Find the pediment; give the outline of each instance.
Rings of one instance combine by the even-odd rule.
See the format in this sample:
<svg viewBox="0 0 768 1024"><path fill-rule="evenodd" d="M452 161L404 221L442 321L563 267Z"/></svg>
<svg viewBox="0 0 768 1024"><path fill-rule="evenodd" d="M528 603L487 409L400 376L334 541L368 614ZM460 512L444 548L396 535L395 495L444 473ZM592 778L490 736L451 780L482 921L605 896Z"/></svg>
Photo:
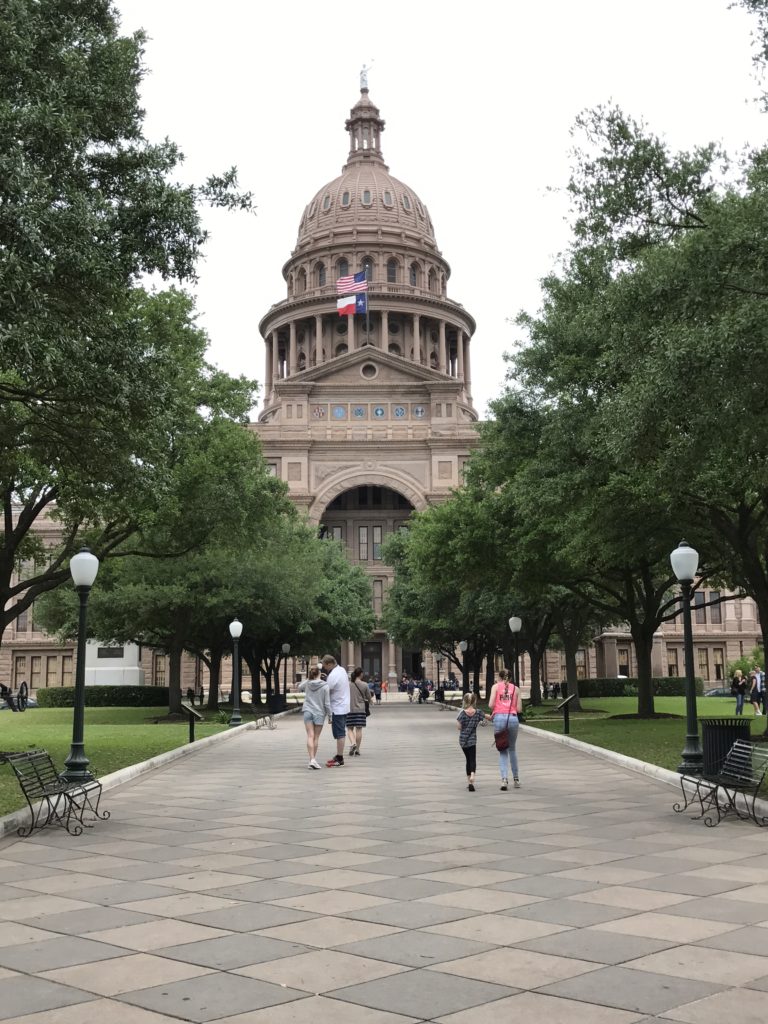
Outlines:
<svg viewBox="0 0 768 1024"><path fill-rule="evenodd" d="M405 358L386 353L375 347L368 345L357 350L334 358L320 365L293 375L282 383L301 384L352 384L371 383L391 385L434 383L446 383L450 380L443 374L424 366L413 363ZM374 365L376 373L370 376L360 373L364 364Z"/></svg>

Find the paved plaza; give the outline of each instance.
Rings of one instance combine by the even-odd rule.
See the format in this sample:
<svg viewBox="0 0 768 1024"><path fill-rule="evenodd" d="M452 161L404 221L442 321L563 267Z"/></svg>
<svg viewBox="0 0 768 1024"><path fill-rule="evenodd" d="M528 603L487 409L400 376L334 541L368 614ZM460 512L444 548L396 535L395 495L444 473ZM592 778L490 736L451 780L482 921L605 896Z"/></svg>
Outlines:
<svg viewBox="0 0 768 1024"><path fill-rule="evenodd" d="M539 1021L543 1024L623 1024L656 1019L708 1024L733 1016L741 1024L765 1021L768 983L768 834L750 824L728 821L714 830L671 812L672 788L547 740L528 728L519 735L522 790L500 793L490 729L480 730L478 792L467 793L452 712L402 703L374 709L360 757L335 770L307 771L300 717L281 718L275 731L246 731L104 795L113 817L78 839L51 828L29 839L0 841L0 1020L30 1024L161 1024L175 1020L237 1024L482 1024L498 1020ZM330 730L326 728L320 753L331 754Z"/></svg>

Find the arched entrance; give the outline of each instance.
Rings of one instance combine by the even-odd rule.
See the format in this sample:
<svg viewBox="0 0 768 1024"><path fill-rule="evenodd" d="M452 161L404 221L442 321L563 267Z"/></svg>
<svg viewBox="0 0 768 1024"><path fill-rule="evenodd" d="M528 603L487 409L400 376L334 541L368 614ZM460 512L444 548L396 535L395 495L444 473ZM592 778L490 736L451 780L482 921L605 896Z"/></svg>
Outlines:
<svg viewBox="0 0 768 1024"><path fill-rule="evenodd" d="M341 543L350 562L361 567L371 579L373 610L380 622L387 591L393 580L393 569L383 562L382 549L386 539L405 526L415 507L407 496L391 487L369 483L359 483L334 495L320 514L320 535ZM342 659L347 666L360 665L372 679L388 680L393 685L402 670L402 654L382 628L378 627L362 644L348 643L342 647Z"/></svg>

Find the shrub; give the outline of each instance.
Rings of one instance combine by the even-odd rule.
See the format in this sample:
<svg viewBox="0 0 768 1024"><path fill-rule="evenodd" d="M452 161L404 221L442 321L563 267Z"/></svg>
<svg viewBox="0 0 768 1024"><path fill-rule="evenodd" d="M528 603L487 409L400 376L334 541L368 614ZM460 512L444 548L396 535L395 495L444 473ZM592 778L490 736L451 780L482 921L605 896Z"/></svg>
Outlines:
<svg viewBox="0 0 768 1024"><path fill-rule="evenodd" d="M596 678L579 680L579 694L581 698L592 697L604 697L637 696L638 688L638 680L634 678L621 679L615 678ZM655 677L652 681L654 696L685 696L685 677ZM696 678L696 693L702 695L704 688L702 679Z"/></svg>
<svg viewBox="0 0 768 1024"><path fill-rule="evenodd" d="M85 706L98 707L161 707L169 704L169 691L167 687L101 685L85 686ZM60 688L42 688L36 691L36 698L40 707L74 707L75 687L62 687Z"/></svg>

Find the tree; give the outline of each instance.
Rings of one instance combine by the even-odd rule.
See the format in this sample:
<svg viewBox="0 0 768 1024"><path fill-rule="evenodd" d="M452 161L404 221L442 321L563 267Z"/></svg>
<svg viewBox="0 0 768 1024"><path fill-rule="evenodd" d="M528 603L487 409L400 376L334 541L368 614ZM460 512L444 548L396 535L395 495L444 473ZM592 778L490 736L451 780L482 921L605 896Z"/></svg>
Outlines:
<svg viewBox="0 0 768 1024"><path fill-rule="evenodd" d="M168 435L187 412L198 381L216 376L202 363L201 333L191 324L189 301L176 294L148 296L135 286L143 273L181 281L193 278L195 262L205 241L197 209L201 201L248 210L251 196L238 194L233 169L194 188L170 180L183 156L173 143L150 144L143 136L139 89L144 74L142 34L120 37L116 9L111 0L82 0L62 6L57 0L7 0L0 19L0 167L0 489L3 517L0 541L0 631L38 596L67 579L67 558L79 547L81 531L87 530L103 558L122 543L145 513L147 501L164 491ZM63 539L55 552L44 550L37 530L50 517L59 525ZM20 587L10 583L21 562L32 563Z"/></svg>

